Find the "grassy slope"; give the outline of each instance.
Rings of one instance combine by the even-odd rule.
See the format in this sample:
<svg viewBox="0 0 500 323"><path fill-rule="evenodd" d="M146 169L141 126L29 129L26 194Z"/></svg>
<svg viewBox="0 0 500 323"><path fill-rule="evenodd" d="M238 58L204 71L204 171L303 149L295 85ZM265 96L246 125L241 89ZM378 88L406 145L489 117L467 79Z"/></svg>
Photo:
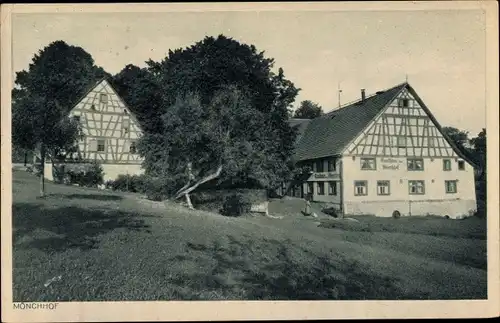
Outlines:
<svg viewBox="0 0 500 323"><path fill-rule="evenodd" d="M336 229L318 228L315 219L290 216L280 220L264 218L227 218L200 211L191 212L176 205L138 200L133 196L47 184L48 197L44 200L37 199L38 186L34 177L15 171L13 216L14 232L14 301L65 300L248 299L449 299L486 297L485 240L476 234L471 238L454 237L444 234L431 235L387 232L355 232ZM438 222L441 227L451 226L454 232L476 232L481 225L466 221ZM44 288L46 280L60 275L61 279ZM411 228L416 226L397 224L403 228Z"/></svg>

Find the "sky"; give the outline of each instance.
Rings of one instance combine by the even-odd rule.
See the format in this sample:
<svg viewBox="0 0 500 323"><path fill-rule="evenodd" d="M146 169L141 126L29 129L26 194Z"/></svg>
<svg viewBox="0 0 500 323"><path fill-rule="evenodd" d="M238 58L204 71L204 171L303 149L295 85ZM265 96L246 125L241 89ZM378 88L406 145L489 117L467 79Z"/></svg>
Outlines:
<svg viewBox="0 0 500 323"><path fill-rule="evenodd" d="M294 106L303 100L310 100L321 105L326 112L338 107L338 86L342 89L341 104L358 99L362 88L369 94L388 88L408 80L435 116L442 126L452 126L468 131L473 137L486 125L485 94L486 61L485 42L485 16L480 10L442 10L437 11L299 11L177 12L135 13L33 13L13 14L12 21L13 73L27 69L35 53L53 41L60 40L83 48L92 55L96 64L112 74L116 74L129 63L142 67L148 59L162 60L170 50L189 46L207 36L225 35L241 42L254 45L275 61L275 70L282 66L286 77L301 89Z"/></svg>

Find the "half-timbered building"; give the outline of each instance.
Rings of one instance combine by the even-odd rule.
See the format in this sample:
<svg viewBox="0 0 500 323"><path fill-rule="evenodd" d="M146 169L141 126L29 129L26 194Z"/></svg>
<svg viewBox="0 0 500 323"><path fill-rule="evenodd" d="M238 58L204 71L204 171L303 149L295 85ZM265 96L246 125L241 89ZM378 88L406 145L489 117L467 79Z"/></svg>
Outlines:
<svg viewBox="0 0 500 323"><path fill-rule="evenodd" d="M298 129L295 157L298 166L309 166L312 171L303 182L292 183L286 194L298 197L309 197L312 201L327 202L345 214L373 214L379 216L392 216L396 210L400 215L446 215L455 218L467 215L476 210L474 171L473 165L446 135L429 109L411 86L407 82L367 97L363 89L359 100L312 120L291 119L291 125Z"/></svg>
<svg viewBox="0 0 500 323"><path fill-rule="evenodd" d="M114 180L121 174L140 174L144 172L141 167L142 159L137 151L137 142L143 132L139 123L125 103L105 78L96 83L76 104L69 113L71 118L75 118L82 125L83 137L78 143L78 151L66 158L65 164L76 166L97 160L102 166L104 171L104 180ZM52 165L47 162L45 172L48 178L52 177Z"/></svg>

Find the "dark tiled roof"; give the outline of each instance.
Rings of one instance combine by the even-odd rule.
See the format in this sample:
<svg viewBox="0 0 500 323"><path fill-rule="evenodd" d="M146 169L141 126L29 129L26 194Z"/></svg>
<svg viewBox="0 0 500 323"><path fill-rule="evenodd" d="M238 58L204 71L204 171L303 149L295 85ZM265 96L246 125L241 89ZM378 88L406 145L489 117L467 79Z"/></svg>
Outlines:
<svg viewBox="0 0 500 323"><path fill-rule="evenodd" d="M365 98L364 101L358 101L341 108L328 113L321 117L313 119L307 122L307 127L304 127L303 123L299 123L298 126L306 128L298 131L303 133L297 141L294 159L297 161L326 157L340 154L347 144L356 137L383 108L392 101L408 83L403 83L384 91L380 91L376 94Z"/></svg>
<svg viewBox="0 0 500 323"><path fill-rule="evenodd" d="M296 144L300 141L308 125L311 120L309 119L298 119L294 118L288 120L289 125L293 128L296 128L297 130Z"/></svg>

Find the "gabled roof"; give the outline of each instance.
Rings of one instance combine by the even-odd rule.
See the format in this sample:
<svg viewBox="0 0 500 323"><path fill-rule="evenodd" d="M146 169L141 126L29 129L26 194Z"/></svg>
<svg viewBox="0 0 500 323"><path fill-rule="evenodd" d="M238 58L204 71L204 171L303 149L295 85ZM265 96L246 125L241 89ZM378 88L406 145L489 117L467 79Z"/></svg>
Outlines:
<svg viewBox="0 0 500 323"><path fill-rule="evenodd" d="M111 82L108 81L106 77L100 79L96 82L90 84L87 88L87 89L81 97L75 102L70 110L71 111L91 92L100 84L105 81L109 87L114 94L115 95L120 99L126 109L128 114L130 117L136 124L143 133L144 131L142 125L137 118L133 112L125 101L118 93L113 86Z"/></svg>
<svg viewBox="0 0 500 323"><path fill-rule="evenodd" d="M376 92L376 94L366 97L365 100L359 100L317 118L309 120L301 119L289 119L290 126L297 128L299 133L296 142L295 153L294 157L295 161L301 161L332 156L340 155L351 141L355 139L385 107L393 101L404 88L410 92L455 152L459 156L475 167L475 163L470 160L443 131L441 126L428 108L417 94L415 90L406 82L385 90Z"/></svg>
<svg viewBox="0 0 500 323"><path fill-rule="evenodd" d="M364 101L359 100L341 108L330 112L318 118L310 120L307 124L307 128L303 130L303 134L297 142L294 159L300 161L337 155L341 154L342 150L368 125L370 121L374 119L384 107L392 101L408 83L403 83L384 91L380 91L376 94L365 98Z"/></svg>

